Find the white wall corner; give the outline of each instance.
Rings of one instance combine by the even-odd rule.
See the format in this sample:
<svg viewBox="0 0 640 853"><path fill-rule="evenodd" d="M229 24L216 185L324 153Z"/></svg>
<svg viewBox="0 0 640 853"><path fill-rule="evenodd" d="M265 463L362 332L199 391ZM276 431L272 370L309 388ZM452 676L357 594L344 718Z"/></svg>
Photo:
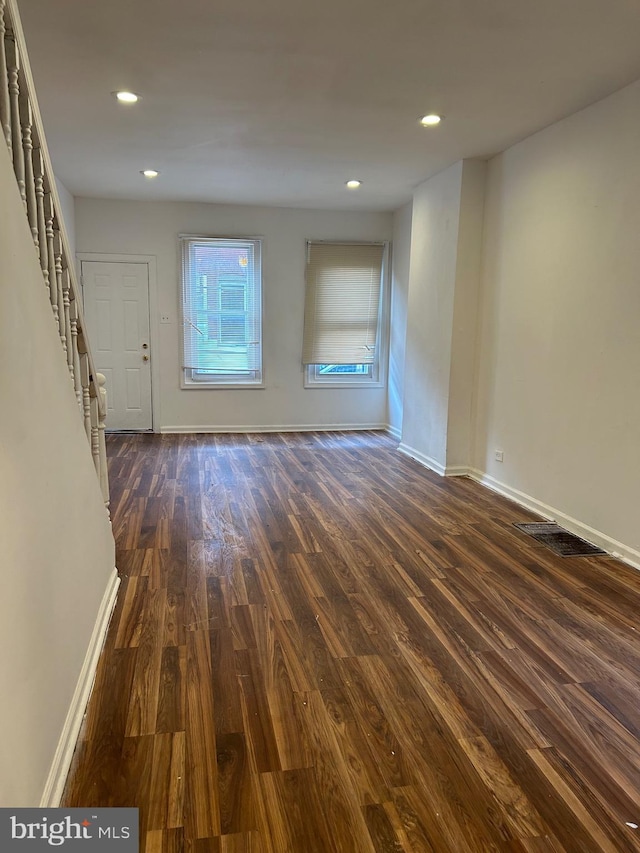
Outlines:
<svg viewBox="0 0 640 853"><path fill-rule="evenodd" d="M424 454L418 450L404 443L400 443L397 448L398 452L416 461L425 467L433 471L441 476L445 476L446 470L444 466L435 459Z"/></svg>
<svg viewBox="0 0 640 853"><path fill-rule="evenodd" d="M455 465L449 466L448 464L445 469L444 476L449 477L466 477L470 476L470 468L466 465Z"/></svg>
<svg viewBox="0 0 640 853"><path fill-rule="evenodd" d="M400 428L390 424L386 425L386 432L393 438L400 441L402 434L402 432Z"/></svg>
<svg viewBox="0 0 640 853"><path fill-rule="evenodd" d="M603 549L612 555L636 569L640 569L640 552L572 517L560 510L498 480L485 472L472 468L467 471L470 478L547 520L554 521L570 532Z"/></svg>
<svg viewBox="0 0 640 853"><path fill-rule="evenodd" d="M100 654L103 648L112 614L115 606L120 579L115 568L109 578L100 606L82 667L49 772L40 803L40 808L54 808L59 807L86 709L92 690Z"/></svg>
<svg viewBox="0 0 640 853"><path fill-rule="evenodd" d="M487 174L487 164L485 160L467 159L463 163L458 234L453 321L449 383L447 430L447 470L470 466L473 431L473 407L482 250L485 193Z"/></svg>
<svg viewBox="0 0 640 853"><path fill-rule="evenodd" d="M393 238L389 338L389 355L387 393L388 422L401 428L403 417L403 395L407 329L407 314L413 207L413 200L395 212L393 222Z"/></svg>
<svg viewBox="0 0 640 853"><path fill-rule="evenodd" d="M436 460L423 454L419 451L401 442L397 449L400 453L413 459L425 467L441 476L448 477L465 477L471 475L469 467L464 465L454 466L444 466ZM394 438L399 437L391 433L391 429L387 430Z"/></svg>

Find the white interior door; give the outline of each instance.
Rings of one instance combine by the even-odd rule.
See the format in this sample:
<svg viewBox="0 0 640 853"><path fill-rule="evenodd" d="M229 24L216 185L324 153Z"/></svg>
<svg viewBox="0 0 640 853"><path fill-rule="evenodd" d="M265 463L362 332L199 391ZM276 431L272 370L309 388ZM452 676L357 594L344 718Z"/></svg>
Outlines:
<svg viewBox="0 0 640 853"><path fill-rule="evenodd" d="M149 312L148 265L144 263L82 261L82 277L85 319L96 369L105 375L108 406L106 428L113 430L146 430L152 428Z"/></svg>

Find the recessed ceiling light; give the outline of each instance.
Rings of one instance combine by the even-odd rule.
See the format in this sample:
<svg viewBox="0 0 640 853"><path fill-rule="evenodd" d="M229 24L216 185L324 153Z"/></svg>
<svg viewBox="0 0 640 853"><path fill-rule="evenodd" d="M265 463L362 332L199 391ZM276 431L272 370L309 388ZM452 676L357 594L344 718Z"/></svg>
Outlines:
<svg viewBox="0 0 640 853"><path fill-rule="evenodd" d="M159 175L159 172L155 170L151 169L147 169L140 172L145 177L150 179L155 178Z"/></svg>
<svg viewBox="0 0 640 853"><path fill-rule="evenodd" d="M115 96L119 102L124 103L134 103L138 101L139 97L138 95L132 92L126 91L116 91Z"/></svg>
<svg viewBox="0 0 640 853"><path fill-rule="evenodd" d="M348 180L346 183L346 187L349 189L353 190L354 189L358 189L362 184L361 180L353 179L352 180Z"/></svg>
<svg viewBox="0 0 640 853"><path fill-rule="evenodd" d="M428 114L420 119L420 123L424 126L436 126L441 122L442 118L440 115L434 114Z"/></svg>

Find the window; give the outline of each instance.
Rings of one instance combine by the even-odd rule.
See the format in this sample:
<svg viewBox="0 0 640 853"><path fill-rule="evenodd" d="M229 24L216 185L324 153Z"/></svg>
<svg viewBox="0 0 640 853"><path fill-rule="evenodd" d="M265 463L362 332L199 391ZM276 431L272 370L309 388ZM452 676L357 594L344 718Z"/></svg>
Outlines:
<svg viewBox="0 0 640 853"><path fill-rule="evenodd" d="M183 346L183 375L185 384L194 387L205 387L262 385L261 306L261 243L255 239L228 239L183 237L182 242Z"/></svg>
<svg viewBox="0 0 640 853"><path fill-rule="evenodd" d="M359 384L366 385L377 378L376 364L356 363L358 364L319 364L306 366L306 385L348 385Z"/></svg>
<svg viewBox="0 0 640 853"><path fill-rule="evenodd" d="M305 317L303 352L307 386L364 386L380 382L383 343L383 283L387 252L385 244L309 242L307 246Z"/></svg>

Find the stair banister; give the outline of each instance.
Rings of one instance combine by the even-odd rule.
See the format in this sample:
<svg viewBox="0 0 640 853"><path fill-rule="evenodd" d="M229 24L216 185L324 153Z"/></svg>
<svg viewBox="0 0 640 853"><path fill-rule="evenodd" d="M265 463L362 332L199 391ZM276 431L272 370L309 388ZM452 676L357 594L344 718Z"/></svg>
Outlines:
<svg viewBox="0 0 640 853"><path fill-rule="evenodd" d="M16 0L0 0L0 127L10 155L48 296L61 343L61 354L65 359L80 411L106 507L109 503L104 427L107 411L104 377L95 370L83 316L81 293L54 176Z"/></svg>

